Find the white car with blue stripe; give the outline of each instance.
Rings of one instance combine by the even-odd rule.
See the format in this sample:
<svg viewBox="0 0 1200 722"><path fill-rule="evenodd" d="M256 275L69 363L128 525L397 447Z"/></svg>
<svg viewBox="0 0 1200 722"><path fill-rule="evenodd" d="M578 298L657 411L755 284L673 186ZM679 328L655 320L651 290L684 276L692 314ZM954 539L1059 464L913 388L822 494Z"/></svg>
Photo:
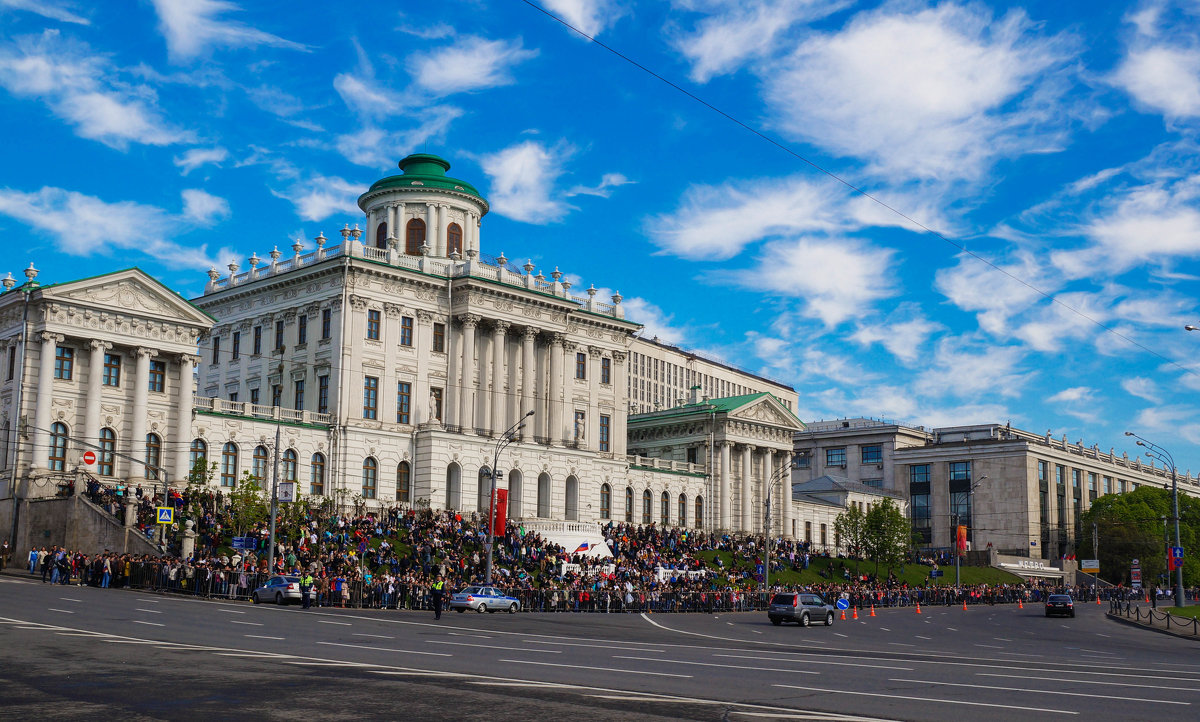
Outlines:
<svg viewBox="0 0 1200 722"><path fill-rule="evenodd" d="M495 587L487 586L470 586L451 596L449 607L461 613L471 609L478 613L486 612L506 611L514 615L520 608L520 602L517 598L505 595Z"/></svg>

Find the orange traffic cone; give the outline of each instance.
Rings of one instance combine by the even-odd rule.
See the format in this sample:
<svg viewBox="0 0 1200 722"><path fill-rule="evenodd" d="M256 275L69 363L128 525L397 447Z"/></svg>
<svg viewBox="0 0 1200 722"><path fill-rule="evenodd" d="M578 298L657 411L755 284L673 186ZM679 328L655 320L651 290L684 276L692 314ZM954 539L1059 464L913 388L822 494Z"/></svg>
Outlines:
<svg viewBox="0 0 1200 722"><path fill-rule="evenodd" d="M1018 601L1019 609L1023 609L1023 600L1019 598Z"/></svg>
<svg viewBox="0 0 1200 722"><path fill-rule="evenodd" d="M853 613L852 618L855 620L859 619L856 606L853 610Z"/></svg>
<svg viewBox="0 0 1200 722"><path fill-rule="evenodd" d="M876 617L874 605L872 603L869 617Z"/></svg>
<svg viewBox="0 0 1200 722"><path fill-rule="evenodd" d="M841 612L840 620L845 621L847 618L845 613L845 609L842 609Z"/></svg>
<svg viewBox="0 0 1200 722"><path fill-rule="evenodd" d="M1097 594L1096 600L1096 604L1099 605L1101 604L1100 600L1098 595Z"/></svg>
<svg viewBox="0 0 1200 722"><path fill-rule="evenodd" d="M967 604L965 599L964 598L963 605L963 611L967 611Z"/></svg>
<svg viewBox="0 0 1200 722"><path fill-rule="evenodd" d="M1145 603L1149 604L1150 603L1150 599L1148 591L1147 590L1145 597Z"/></svg>
<svg viewBox="0 0 1200 722"><path fill-rule="evenodd" d="M919 600L916 605L916 612L917 614L921 614L922 613L921 610L919 602Z"/></svg>

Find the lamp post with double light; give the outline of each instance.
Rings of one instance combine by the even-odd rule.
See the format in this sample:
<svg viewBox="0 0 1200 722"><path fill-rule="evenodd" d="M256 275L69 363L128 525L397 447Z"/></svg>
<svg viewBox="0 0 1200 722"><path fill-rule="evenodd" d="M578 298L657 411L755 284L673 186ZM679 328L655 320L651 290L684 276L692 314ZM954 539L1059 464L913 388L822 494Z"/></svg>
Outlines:
<svg viewBox="0 0 1200 722"><path fill-rule="evenodd" d="M960 518L960 513L956 510L953 514L954 520L955 575L955 586L960 587L960 564L961 554L958 541L958 529ZM973 483L969 485L967 492L967 516L973 526L973 509L971 503L971 496L974 490L984 481L990 478L986 475L982 475Z"/></svg>
<svg viewBox="0 0 1200 722"><path fill-rule="evenodd" d="M500 454L505 448L516 440L517 434L525 425L525 420L533 415L534 411L530 410L500 436L496 443L494 454L494 460L490 473L490 497L488 527L488 536L486 544L486 558L485 585L492 585L493 555L493 550L496 533L495 524L496 520L495 511L496 506L498 466Z"/></svg>
<svg viewBox="0 0 1200 722"><path fill-rule="evenodd" d="M764 591L767 597L768 604L770 600L769 578L771 553L772 519L771 509L772 503L772 491L775 484L789 477L793 469L793 462L789 453L787 462L773 473L766 485L764 504L765 509L764 526L765 555L764 576ZM784 504L791 502L791 484L786 482L785 487L788 491L784 498Z"/></svg>
<svg viewBox="0 0 1200 722"><path fill-rule="evenodd" d="M1175 540L1175 547L1182 547L1180 534L1178 496L1177 470L1171 454L1161 447L1130 431L1126 431L1125 435L1137 439L1136 444L1146 449L1147 456L1158 459L1169 465L1171 469L1172 487L1172 518L1174 522ZM1176 576L1174 588L1174 605L1181 608L1185 606L1182 563L1176 565ZM1188 331L1196 328L1188 326ZM1166 550L1169 555L1170 550Z"/></svg>

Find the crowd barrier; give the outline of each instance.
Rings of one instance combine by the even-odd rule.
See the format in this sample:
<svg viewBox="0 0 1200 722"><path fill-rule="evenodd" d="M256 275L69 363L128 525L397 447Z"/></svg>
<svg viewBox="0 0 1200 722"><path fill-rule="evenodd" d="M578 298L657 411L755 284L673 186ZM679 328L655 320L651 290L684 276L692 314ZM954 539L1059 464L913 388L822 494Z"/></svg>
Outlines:
<svg viewBox="0 0 1200 722"><path fill-rule="evenodd" d="M1152 608L1145 608L1133 603L1141 598L1131 600L1110 599L1109 614L1126 618L1151 627L1160 626L1169 631L1177 628L1181 634L1190 629L1191 636L1200 636L1200 619L1195 618L1179 617L1166 612L1160 612Z"/></svg>

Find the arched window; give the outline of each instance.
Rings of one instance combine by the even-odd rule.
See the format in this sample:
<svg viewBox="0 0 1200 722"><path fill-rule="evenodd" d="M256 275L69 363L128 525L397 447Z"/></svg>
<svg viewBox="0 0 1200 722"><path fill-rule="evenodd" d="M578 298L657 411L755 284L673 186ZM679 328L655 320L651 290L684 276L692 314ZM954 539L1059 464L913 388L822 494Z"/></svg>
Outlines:
<svg viewBox="0 0 1200 722"><path fill-rule="evenodd" d="M267 477L268 449L264 446L260 445L255 448L252 460L252 464L251 475L260 481L265 481Z"/></svg>
<svg viewBox="0 0 1200 722"><path fill-rule="evenodd" d="M651 493L648 489L643 492L642 499L642 504L641 523L644 525L649 525L652 521L652 497Z"/></svg>
<svg viewBox="0 0 1200 722"><path fill-rule="evenodd" d="M55 422L51 428L50 446L48 458L48 467L50 471L65 471L65 465L68 433L66 425L60 422Z"/></svg>
<svg viewBox="0 0 1200 722"><path fill-rule="evenodd" d="M670 498L668 492L664 491L661 495L660 504L660 523L663 527L669 525L670 515Z"/></svg>
<svg viewBox="0 0 1200 722"><path fill-rule="evenodd" d="M112 476L114 473L114 465L116 442L116 434L114 430L110 428L103 428L100 433L100 438L99 442L100 450L98 462L99 470L99 474L103 476Z"/></svg>
<svg viewBox="0 0 1200 722"><path fill-rule="evenodd" d="M695 513L694 526L698 528L703 528L703 498L698 496L695 501Z"/></svg>
<svg viewBox="0 0 1200 722"><path fill-rule="evenodd" d="M146 435L145 474L145 478L150 479L159 479L159 474L158 470L161 465L161 439L157 434L151 433Z"/></svg>
<svg viewBox="0 0 1200 722"><path fill-rule="evenodd" d="M406 227L405 246L405 253L409 255L421 255L420 247L425 243L426 237L426 227L424 221L414 218L408 222Z"/></svg>
<svg viewBox="0 0 1200 722"><path fill-rule="evenodd" d="M625 520L628 524L633 522L633 491L631 487L627 487L625 491Z"/></svg>
<svg viewBox="0 0 1200 722"><path fill-rule="evenodd" d="M541 473L538 478L537 497L537 516L541 518L549 518L551 514L551 480L550 475L546 473Z"/></svg>
<svg viewBox="0 0 1200 722"><path fill-rule="evenodd" d="M491 473L489 468L485 466L479 469L477 479L477 510L482 514L488 513L491 507Z"/></svg>
<svg viewBox="0 0 1200 722"><path fill-rule="evenodd" d="M461 227L456 223L450 223L447 229L447 255L457 252L461 255L463 251L462 245L463 235Z"/></svg>
<svg viewBox="0 0 1200 722"><path fill-rule="evenodd" d="M196 438L191 443L189 453L189 473L196 469L198 462L202 463L207 467L207 444L202 438Z"/></svg>
<svg viewBox="0 0 1200 722"><path fill-rule="evenodd" d="M320 453L314 453L311 459L310 494L320 496L324 493L326 463L324 455Z"/></svg>
<svg viewBox="0 0 1200 722"><path fill-rule="evenodd" d="M603 484L600 491L600 519L611 519L611 487L607 484Z"/></svg>
<svg viewBox="0 0 1200 722"><path fill-rule="evenodd" d="M375 459L367 456L363 463L362 472L362 495L364 499L376 499L377 477L377 463Z"/></svg>
<svg viewBox="0 0 1200 722"><path fill-rule="evenodd" d="M405 461L401 461L397 467L396 490L396 502L411 503L411 471L409 463Z"/></svg>
<svg viewBox="0 0 1200 722"><path fill-rule="evenodd" d="M283 455L283 480L289 482L296 482L298 479L298 454L292 449L287 449Z"/></svg>
<svg viewBox="0 0 1200 722"><path fill-rule="evenodd" d="M238 470L238 447L232 442L228 442L222 447L221 469L221 486L231 488L236 486Z"/></svg>
<svg viewBox="0 0 1200 722"><path fill-rule="evenodd" d="M387 247L388 228L386 222L381 222L377 227L375 237L375 246L382 249Z"/></svg>
<svg viewBox="0 0 1200 722"><path fill-rule="evenodd" d="M566 481L565 490L565 519L568 521L578 521L578 481L575 476L569 476Z"/></svg>
<svg viewBox="0 0 1200 722"><path fill-rule="evenodd" d="M688 501L686 494L680 494L678 498L678 524L684 527L687 523Z"/></svg>

